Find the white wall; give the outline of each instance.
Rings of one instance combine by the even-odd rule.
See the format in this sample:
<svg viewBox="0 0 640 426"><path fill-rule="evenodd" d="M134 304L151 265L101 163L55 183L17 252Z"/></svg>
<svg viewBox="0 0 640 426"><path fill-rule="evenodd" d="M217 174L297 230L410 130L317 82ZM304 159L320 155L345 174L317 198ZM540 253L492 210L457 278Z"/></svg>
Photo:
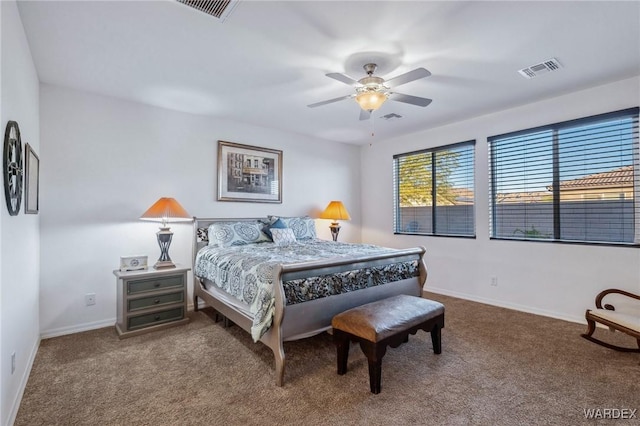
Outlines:
<svg viewBox="0 0 640 426"><path fill-rule="evenodd" d="M47 85L41 85L41 127L42 131L41 180L41 332L44 337L100 326L114 325L116 312L116 280L111 271L118 267L120 255L148 255L151 264L157 260L159 252L155 234L159 224L140 221L139 216L161 196L175 197L191 215L205 217L260 217L269 214L292 215L317 214L333 199L343 200L355 220L343 224L340 240L360 242L360 156L358 147L319 140L229 121L180 113ZM216 202L217 156L217 139L283 150L283 204L224 202ZM172 224L174 236L169 254L174 261L191 265L191 224ZM320 237L330 239L329 220L317 220L317 227ZM96 293L96 306L85 307L85 293Z"/></svg>
<svg viewBox="0 0 640 426"><path fill-rule="evenodd" d="M426 288L431 291L570 320L583 322L585 309L593 305L595 295L602 289L613 287L639 292L640 288L640 249L632 248L489 240L488 158L487 137L512 131L638 106L640 102L640 78L633 78L480 117L392 140L382 141L361 149L362 179L362 238L364 242L395 247L426 246L426 261L429 273ZM392 158L394 154L476 139L476 239L420 236L393 235L393 207ZM491 286L491 277L498 277L497 287Z"/></svg>
<svg viewBox="0 0 640 426"><path fill-rule="evenodd" d="M0 343L1 362L0 369L1 394L0 415L0 424L11 424L17 413L18 406L39 342L39 312L38 303L39 259L39 215L24 215L24 199L18 216L9 216L2 191L0 222L0 322L1 326ZM3 138L7 121L13 120L18 122L23 146L28 142L38 154L40 149L39 134L39 82L15 1L0 1L1 35L1 99L0 120ZM16 353L15 373L11 374L11 353Z"/></svg>

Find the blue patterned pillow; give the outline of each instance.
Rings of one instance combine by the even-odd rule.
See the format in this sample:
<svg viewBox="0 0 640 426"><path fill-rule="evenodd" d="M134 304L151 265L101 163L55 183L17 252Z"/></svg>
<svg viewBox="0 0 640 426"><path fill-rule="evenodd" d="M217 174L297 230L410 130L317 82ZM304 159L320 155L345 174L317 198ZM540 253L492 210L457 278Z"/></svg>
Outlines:
<svg viewBox="0 0 640 426"><path fill-rule="evenodd" d="M278 218L275 222L269 224L262 228L262 230L269 238L273 239L271 229L277 228L278 229L282 229L287 228L287 226L282 220Z"/></svg>
<svg viewBox="0 0 640 426"><path fill-rule="evenodd" d="M296 242L296 238L292 229L290 228L272 228L272 234L273 240L276 245L281 246L288 245Z"/></svg>
<svg viewBox="0 0 640 426"><path fill-rule="evenodd" d="M244 221L240 222L217 222L209 226L208 235L209 233L209 245L219 247L226 247L236 245L242 245L263 242L269 242L270 240L262 231L262 226L259 222Z"/></svg>
<svg viewBox="0 0 640 426"><path fill-rule="evenodd" d="M313 239L317 238L315 223L314 219L308 216L298 217L289 217L267 216L272 222L278 219L282 220L287 227L292 229L297 240Z"/></svg>

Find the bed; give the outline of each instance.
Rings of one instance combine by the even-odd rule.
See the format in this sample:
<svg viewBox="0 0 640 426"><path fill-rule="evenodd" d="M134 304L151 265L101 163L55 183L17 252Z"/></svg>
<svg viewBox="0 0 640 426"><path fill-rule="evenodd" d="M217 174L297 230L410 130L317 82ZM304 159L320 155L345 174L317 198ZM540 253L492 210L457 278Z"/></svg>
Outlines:
<svg viewBox="0 0 640 426"><path fill-rule="evenodd" d="M275 218L195 218L194 220L193 241L193 272L194 280L193 295L194 311L199 309L199 299L243 329L251 333L254 340L262 342L272 350L275 358L275 381L277 386L284 385L285 357L283 342L306 338L330 329L331 320L334 315L356 306L400 294L420 296L427 276L423 247L399 250L366 245L356 245L315 239L315 226L311 218L283 218L295 231L298 240L291 244L277 244L261 235L256 243L223 245L209 244L211 229L219 231L230 226L255 227L257 223L262 228ZM256 292L252 272L265 284ZM309 233L305 234L300 225L302 219L309 223ZM243 266L242 274L231 269L235 264ZM243 258L249 253L258 258Z"/></svg>

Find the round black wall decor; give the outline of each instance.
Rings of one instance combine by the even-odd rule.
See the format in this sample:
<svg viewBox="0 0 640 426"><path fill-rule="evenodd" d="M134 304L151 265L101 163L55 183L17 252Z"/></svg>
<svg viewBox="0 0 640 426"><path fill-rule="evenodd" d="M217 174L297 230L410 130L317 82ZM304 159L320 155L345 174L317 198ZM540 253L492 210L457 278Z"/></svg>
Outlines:
<svg viewBox="0 0 640 426"><path fill-rule="evenodd" d="M14 121L9 121L6 128L4 142L3 164L4 180L4 190L7 207L10 215L15 216L19 213L22 199L23 178L23 168L22 145L18 123Z"/></svg>

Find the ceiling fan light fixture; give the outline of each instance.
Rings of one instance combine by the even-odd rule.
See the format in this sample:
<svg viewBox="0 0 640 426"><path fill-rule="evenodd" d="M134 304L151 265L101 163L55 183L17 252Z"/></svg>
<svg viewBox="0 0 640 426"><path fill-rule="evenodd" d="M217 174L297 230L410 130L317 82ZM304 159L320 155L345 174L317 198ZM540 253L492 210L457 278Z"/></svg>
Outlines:
<svg viewBox="0 0 640 426"><path fill-rule="evenodd" d="M374 91L365 91L357 95L355 99L360 106L363 110L372 111L379 109L387 99L387 97L385 93L378 92Z"/></svg>

